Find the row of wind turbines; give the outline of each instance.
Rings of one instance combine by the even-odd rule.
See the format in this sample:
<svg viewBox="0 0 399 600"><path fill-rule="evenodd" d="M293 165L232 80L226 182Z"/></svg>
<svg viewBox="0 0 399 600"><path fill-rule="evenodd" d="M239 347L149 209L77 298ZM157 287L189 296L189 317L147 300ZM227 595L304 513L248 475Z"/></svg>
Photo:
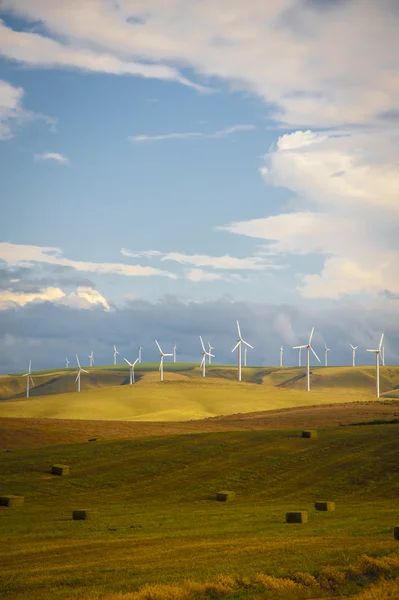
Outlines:
<svg viewBox="0 0 399 600"><path fill-rule="evenodd" d="M306 349L306 390L310 392L310 351L320 363L321 361L311 345L315 328L313 326L307 344L296 346L292 348L298 350L298 366L301 367L301 353L302 349ZM244 350L244 368L246 365L246 356L248 347L253 349L253 346L243 339L239 323L237 320L237 329L238 335L237 342L231 352L237 351L238 375L238 381L242 382L242 355ZM376 353L376 396L380 397L379 374L379 365L381 359L383 365L385 364L383 342L384 334L382 334L378 349L367 349L367 351ZM200 366L202 370L202 376L206 377L206 359L210 365L211 361L215 356L210 352L214 349L208 341L208 350L206 350L202 337L199 336L201 347L201 359ZM159 351L160 361L159 367L160 381L164 381L164 372L163 370L165 357L173 357L173 362L176 362L176 357L177 347L175 343L172 353L164 353L159 343L155 340L156 345ZM143 348L139 347L138 357L132 362L125 358L124 359L130 368L130 385L135 384L135 378L134 369L136 364L142 362L142 352ZM28 372L23 375L26 379L26 397L29 397L30 384L34 385L33 379L31 375L31 362L30 360ZM81 373L90 373L82 368L77 354L76 356L78 371L75 381L77 385L77 391L80 392L80 385ZM355 367L357 346L350 344L352 351L352 366ZM330 350L324 342L325 352L325 366L328 367L328 353ZM93 350L89 356L90 368L94 366L94 354ZM114 344L114 350L113 357L115 366L117 363L117 356L119 353ZM283 367L283 346L280 349L280 367ZM66 357L66 368L69 368L69 361Z"/></svg>

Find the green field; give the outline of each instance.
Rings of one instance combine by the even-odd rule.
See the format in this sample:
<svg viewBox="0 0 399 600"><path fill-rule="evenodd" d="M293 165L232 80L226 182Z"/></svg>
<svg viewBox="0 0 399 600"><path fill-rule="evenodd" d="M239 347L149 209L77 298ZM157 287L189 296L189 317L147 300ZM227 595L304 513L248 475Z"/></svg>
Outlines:
<svg viewBox="0 0 399 600"><path fill-rule="evenodd" d="M207 369L207 377L202 379L200 368L191 364L178 363L165 365L165 381L161 384L156 364L142 364L136 371L136 385L129 386L129 369L118 366L93 368L88 375L83 374L81 382L82 392L76 393L75 370L52 371L33 373L35 384L29 399L25 399L25 378L16 375L0 376L0 416L42 418L138 420L143 421L182 421L231 414L309 405L371 400L375 398L375 375L373 367L333 367L312 369L312 389L310 393L305 392L304 368L251 367L243 370L243 383L236 380L237 369L232 366L213 365ZM399 367L382 367L380 380L382 397L398 398Z"/></svg>
<svg viewBox="0 0 399 600"><path fill-rule="evenodd" d="M391 579L399 574L399 541L393 540L393 526L399 524L399 425L369 425L361 427L322 428L316 441L303 439L298 431L259 431L195 434L144 439L73 444L1 453L1 494L22 494L26 505L12 509L0 507L1 568L0 596L17 600L172 599L194 598L268 598L272 599L311 598L355 594L384 574ZM316 576L318 585L289 587L284 579L299 571ZM309 523L302 525L285 525L284 518L287 510L309 510ZM335 500L336 512L319 514L312 506L315 500ZM66 477L51 476L48 471L54 462L71 465L71 474ZM215 502L215 493L221 489L233 489L238 497L231 503ZM91 509L93 520L72 521L72 509ZM385 595L380 587L376 600L399 597ZM396 586L393 580L378 586ZM379 562L375 557L392 557ZM364 554L375 559L359 559ZM143 586L156 586L146 592Z"/></svg>

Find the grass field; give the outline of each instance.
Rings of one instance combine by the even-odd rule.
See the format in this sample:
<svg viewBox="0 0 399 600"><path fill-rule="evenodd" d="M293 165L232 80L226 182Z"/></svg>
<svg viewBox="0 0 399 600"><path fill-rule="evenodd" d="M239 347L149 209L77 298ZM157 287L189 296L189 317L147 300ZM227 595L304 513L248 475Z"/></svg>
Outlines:
<svg viewBox="0 0 399 600"><path fill-rule="evenodd" d="M205 379L201 377L200 369L194 365L179 363L165 366L165 381L161 384L156 365L146 364L140 365L136 372L137 383L133 386L127 385L129 380L128 368L115 367L95 368L87 375L82 375L82 393L75 392L75 372L69 371L34 373L35 386L29 399L25 398L25 378L18 376L0 376L0 417L16 417L78 419L105 419L151 421L185 421L235 413L268 410L296 406L371 400L375 397L373 367L340 367L312 369L312 389L310 393L305 392L304 369L251 367L243 370L243 383L236 382L236 368L212 364ZM397 398L399 382L399 367L382 367L381 372L381 385L382 397Z"/></svg>
<svg viewBox="0 0 399 600"><path fill-rule="evenodd" d="M229 598L313 598L357 593L384 571L389 578L399 574L399 543L392 538L393 525L399 524L399 424L323 428L315 441L302 439L299 430L223 432L61 445L1 452L1 494L22 494L26 505L11 510L0 506L0 554L1 568L0 595L11 599L53 600L136 599ZM289 577L299 571L317 576L320 585L288 589L284 581L273 590L273 581L256 576ZM287 510L309 510L309 522L305 525L288 525L283 522ZM335 500L335 513L316 513L312 507L315 500ZM227 504L214 501L218 489L230 489L238 493L235 501ZM70 477L50 476L49 469L54 462L71 465ZM81 522L71 520L72 509L92 509L94 519ZM366 561L368 568L356 566L364 553L371 557L395 556L390 563ZM197 593L187 584L187 578L196 582ZM344 577L350 566L356 576ZM380 587L376 599L385 600ZM159 586L145 591L145 585Z"/></svg>

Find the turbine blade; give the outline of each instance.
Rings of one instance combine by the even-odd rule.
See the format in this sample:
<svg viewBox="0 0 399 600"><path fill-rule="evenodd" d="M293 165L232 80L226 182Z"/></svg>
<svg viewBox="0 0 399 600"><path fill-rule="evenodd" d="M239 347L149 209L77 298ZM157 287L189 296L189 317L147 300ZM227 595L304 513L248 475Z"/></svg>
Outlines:
<svg viewBox="0 0 399 600"><path fill-rule="evenodd" d="M249 343L244 340L241 341L247 346L253 349L253 346L249 344Z"/></svg>
<svg viewBox="0 0 399 600"><path fill-rule="evenodd" d="M170 357L174 355L170 353L166 354L163 354L163 356L165 356Z"/></svg>
<svg viewBox="0 0 399 600"><path fill-rule="evenodd" d="M205 356L203 356L201 362L200 363L200 367L202 367L204 363L205 359Z"/></svg>
<svg viewBox="0 0 399 600"><path fill-rule="evenodd" d="M133 365L130 365L134 367L135 365L139 360L139 358L138 358L134 361Z"/></svg>
<svg viewBox="0 0 399 600"><path fill-rule="evenodd" d="M155 342L161 354L163 354L162 350L158 342L157 341L156 339Z"/></svg>
<svg viewBox="0 0 399 600"><path fill-rule="evenodd" d="M237 349L241 342L242 341L238 341L234 348L233 348L231 352L233 352Z"/></svg>
<svg viewBox="0 0 399 600"><path fill-rule="evenodd" d="M30 376L32 375L29 375L32 386L34 386L34 382L32 377Z"/></svg>
<svg viewBox="0 0 399 600"><path fill-rule="evenodd" d="M368 352L373 352L378 353L381 351L378 349L367 349Z"/></svg>
<svg viewBox="0 0 399 600"><path fill-rule="evenodd" d="M89 372L87 370L81 369L82 372L89 374Z"/></svg>
<svg viewBox="0 0 399 600"><path fill-rule="evenodd" d="M379 350L381 350L382 345L384 337L384 332L381 337L379 346Z"/></svg>
<svg viewBox="0 0 399 600"><path fill-rule="evenodd" d="M210 353L208 353L208 356L213 357L214 357L216 356Z"/></svg>
<svg viewBox="0 0 399 600"><path fill-rule="evenodd" d="M75 382L77 382L79 378L80 374L80 371L79 371L75 380Z"/></svg>
<svg viewBox="0 0 399 600"><path fill-rule="evenodd" d="M237 321L237 326L239 338L241 339L242 336L241 335L240 326L238 320Z"/></svg>
<svg viewBox="0 0 399 600"><path fill-rule="evenodd" d="M310 350L311 350L318 361L321 362L319 358L316 353L311 346L309 346Z"/></svg>
<svg viewBox="0 0 399 600"><path fill-rule="evenodd" d="M28 372L30 373L31 371L31 361L30 359Z"/></svg>
<svg viewBox="0 0 399 600"><path fill-rule="evenodd" d="M132 362L131 364L125 357L124 359L127 363L128 364L131 366L132 366Z"/></svg>
<svg viewBox="0 0 399 600"><path fill-rule="evenodd" d="M291 347L294 349L298 349L307 348L307 345L303 345L299 346Z"/></svg>
<svg viewBox="0 0 399 600"><path fill-rule="evenodd" d="M313 336L314 332L314 328L313 326L309 337L309 341L308 343L310 347L311 343Z"/></svg>
<svg viewBox="0 0 399 600"><path fill-rule="evenodd" d="M205 349L203 341L201 336L199 336L199 337L203 351L205 352Z"/></svg>
<svg viewBox="0 0 399 600"><path fill-rule="evenodd" d="M76 358L79 369L81 369L81 367L78 356L76 353Z"/></svg>

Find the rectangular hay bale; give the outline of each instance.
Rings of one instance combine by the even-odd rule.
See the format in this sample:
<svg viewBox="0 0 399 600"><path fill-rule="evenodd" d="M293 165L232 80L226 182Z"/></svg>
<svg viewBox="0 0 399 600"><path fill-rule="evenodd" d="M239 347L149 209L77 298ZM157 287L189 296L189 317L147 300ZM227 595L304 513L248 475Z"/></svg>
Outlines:
<svg viewBox="0 0 399 600"><path fill-rule="evenodd" d="M233 500L235 497L236 493L231 491L225 490L224 490L217 492L216 497L216 499L219 501L225 501L225 502Z"/></svg>
<svg viewBox="0 0 399 600"><path fill-rule="evenodd" d="M302 433L302 437L305 438L317 438L318 436L318 432L315 430L304 430Z"/></svg>
<svg viewBox="0 0 399 600"><path fill-rule="evenodd" d="M70 468L68 465L58 464L57 465L53 465L51 469L51 474L57 475L61 476L70 474Z"/></svg>
<svg viewBox="0 0 399 600"><path fill-rule="evenodd" d="M306 523L308 520L308 512L306 511L297 511L293 512L287 512L286 515L286 523Z"/></svg>
<svg viewBox="0 0 399 600"><path fill-rule="evenodd" d="M314 503L314 506L317 511L335 511L335 502L327 501L318 501Z"/></svg>
<svg viewBox="0 0 399 600"><path fill-rule="evenodd" d="M395 526L394 529L393 534L394 532L394 538L395 540L399 540L399 526Z"/></svg>
<svg viewBox="0 0 399 600"><path fill-rule="evenodd" d="M0 506L13 507L18 506L22 506L24 503L24 497L22 496L13 495L10 495L6 496L0 496Z"/></svg>
<svg viewBox="0 0 399 600"><path fill-rule="evenodd" d="M90 518L91 518L91 513L87 510L74 510L72 514L73 521L74 520L86 520Z"/></svg>

